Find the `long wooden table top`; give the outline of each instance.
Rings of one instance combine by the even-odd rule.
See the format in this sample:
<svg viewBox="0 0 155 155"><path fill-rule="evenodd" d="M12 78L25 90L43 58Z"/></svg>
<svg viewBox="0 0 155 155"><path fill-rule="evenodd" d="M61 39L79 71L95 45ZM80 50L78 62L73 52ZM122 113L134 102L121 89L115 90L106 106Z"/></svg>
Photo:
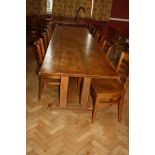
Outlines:
<svg viewBox="0 0 155 155"><path fill-rule="evenodd" d="M116 71L109 62L105 55L103 51L101 51L98 45L91 34L90 34L86 28L82 27L77 27L63 26L57 25L59 26L56 26L50 42L44 59L40 70L39 75L56 75L78 77L84 77L105 78L118 78L118 75Z"/></svg>

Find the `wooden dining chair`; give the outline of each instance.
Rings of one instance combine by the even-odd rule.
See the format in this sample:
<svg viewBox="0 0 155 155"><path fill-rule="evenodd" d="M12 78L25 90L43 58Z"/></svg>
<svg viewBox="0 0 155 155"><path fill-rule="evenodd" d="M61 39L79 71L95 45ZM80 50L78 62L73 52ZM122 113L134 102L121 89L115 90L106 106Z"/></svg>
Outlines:
<svg viewBox="0 0 155 155"><path fill-rule="evenodd" d="M40 32L40 34L41 36L43 32L44 34L45 29L47 29L49 24L40 22L38 28L39 26Z"/></svg>
<svg viewBox="0 0 155 155"><path fill-rule="evenodd" d="M92 34L94 26L90 24L88 24L87 29L88 27L88 31Z"/></svg>
<svg viewBox="0 0 155 155"><path fill-rule="evenodd" d="M104 35L101 35L99 42L99 46L101 47L105 39Z"/></svg>
<svg viewBox="0 0 155 155"><path fill-rule="evenodd" d="M38 58L39 64L39 69L43 61L45 55L45 51L44 47L43 40L44 39L40 38L33 44L36 46L38 56L39 60ZM44 84L45 82L47 86L56 86L54 85L60 86L60 82L61 78L60 76L46 76L46 78L44 78Z"/></svg>
<svg viewBox="0 0 155 155"><path fill-rule="evenodd" d="M51 31L50 33L50 27L48 27L45 31L45 32L47 36L48 44L51 38L51 33L50 35Z"/></svg>
<svg viewBox="0 0 155 155"><path fill-rule="evenodd" d="M49 36L47 37L49 37L49 41L50 41L53 31L51 24L51 22L48 26L48 32Z"/></svg>
<svg viewBox="0 0 155 155"><path fill-rule="evenodd" d="M109 26L108 29L108 37L106 38L101 38L100 42L99 43L99 44L101 48L104 52L106 54L109 47L111 46L115 46L115 50L118 49L120 49L122 47L121 44L124 39L123 35L122 34L121 30L113 28Z"/></svg>
<svg viewBox="0 0 155 155"><path fill-rule="evenodd" d="M108 48L114 45L107 40L103 40L102 44L100 46L101 50L106 54L107 54Z"/></svg>
<svg viewBox="0 0 155 155"><path fill-rule="evenodd" d="M49 26L48 24L45 30L44 28L44 32L47 33L48 37L48 42L50 40L53 32L53 27L52 23L49 23Z"/></svg>
<svg viewBox="0 0 155 155"><path fill-rule="evenodd" d="M45 48L46 50L51 39L51 37L53 33L55 26L55 24L54 23L50 23L46 29L45 29L43 34L42 34L45 46Z"/></svg>
<svg viewBox="0 0 155 155"><path fill-rule="evenodd" d="M128 80L129 70L129 58L128 53L127 53L123 51L119 60L119 62L116 69L120 77L120 80L110 79L93 79L92 81L91 88L91 92L94 103L93 102L92 119L91 118L92 123L95 121L96 115L99 108L99 107L104 106L110 106L114 104L117 104L118 106L118 120L121 121L122 117L122 112L124 96L127 88L129 79Z"/></svg>
<svg viewBox="0 0 155 155"><path fill-rule="evenodd" d="M110 26L108 28L108 40L112 42L114 42L119 41L123 39L122 31L119 29L114 28Z"/></svg>
<svg viewBox="0 0 155 155"><path fill-rule="evenodd" d="M94 26L93 25L92 32L93 37L95 37L95 35L98 29Z"/></svg>
<svg viewBox="0 0 155 155"><path fill-rule="evenodd" d="M113 50L113 46L109 46L108 50L107 51L106 56L111 62L110 56L114 54L112 54Z"/></svg>
<svg viewBox="0 0 155 155"><path fill-rule="evenodd" d="M49 38L48 40L48 34L47 30L44 30L44 33L42 35L44 46L46 52L48 46L49 40L48 42Z"/></svg>
<svg viewBox="0 0 155 155"><path fill-rule="evenodd" d="M115 42L114 44L110 43L109 44L107 47L107 52L105 52L107 57L108 57L108 58L112 63L115 67L116 67L119 61L119 59L121 55L122 51L124 51L124 49L127 53L128 51L124 45L125 44L118 43L120 42Z"/></svg>
<svg viewBox="0 0 155 155"><path fill-rule="evenodd" d="M96 30L95 39L98 44L99 43L100 35L99 29L97 32Z"/></svg>
<svg viewBox="0 0 155 155"><path fill-rule="evenodd" d="M50 39L53 33L55 28L55 24L53 23L52 22L49 26L50 30Z"/></svg>

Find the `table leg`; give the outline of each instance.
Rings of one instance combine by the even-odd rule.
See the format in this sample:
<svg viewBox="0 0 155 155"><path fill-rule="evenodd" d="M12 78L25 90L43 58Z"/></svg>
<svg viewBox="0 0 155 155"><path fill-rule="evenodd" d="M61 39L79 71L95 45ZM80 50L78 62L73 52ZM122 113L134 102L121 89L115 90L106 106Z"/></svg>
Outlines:
<svg viewBox="0 0 155 155"><path fill-rule="evenodd" d="M67 102L67 95L68 85L69 77L65 76L62 76L61 78L60 91L60 108L66 108Z"/></svg>
<svg viewBox="0 0 155 155"><path fill-rule="evenodd" d="M44 77L40 75L39 78L39 89L38 96L38 100L41 100L41 96L44 88L44 82L45 84Z"/></svg>
<svg viewBox="0 0 155 155"><path fill-rule="evenodd" d="M87 107L89 96L90 89L91 79L92 78L88 77L90 78L86 77L83 79L82 92L81 97L81 101L80 102L83 109L86 109Z"/></svg>

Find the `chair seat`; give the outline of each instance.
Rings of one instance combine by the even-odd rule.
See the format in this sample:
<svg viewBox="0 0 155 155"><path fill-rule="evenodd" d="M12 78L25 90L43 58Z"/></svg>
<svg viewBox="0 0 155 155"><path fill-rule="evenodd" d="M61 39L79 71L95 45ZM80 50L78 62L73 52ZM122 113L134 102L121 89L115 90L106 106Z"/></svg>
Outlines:
<svg viewBox="0 0 155 155"><path fill-rule="evenodd" d="M94 93L95 91L95 94L100 95L112 93L118 93L122 91L123 87L123 85L120 80L112 79L93 79L92 82L92 88Z"/></svg>

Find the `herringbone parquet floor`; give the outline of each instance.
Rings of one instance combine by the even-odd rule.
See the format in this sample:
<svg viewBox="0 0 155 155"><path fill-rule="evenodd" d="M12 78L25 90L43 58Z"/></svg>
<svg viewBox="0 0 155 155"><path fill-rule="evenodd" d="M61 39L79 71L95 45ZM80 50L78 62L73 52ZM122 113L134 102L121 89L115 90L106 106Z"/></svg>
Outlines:
<svg viewBox="0 0 155 155"><path fill-rule="evenodd" d="M93 124L90 123L91 117L91 111L82 112L82 111L75 109L69 109L61 110L56 107L58 103L58 88L49 88L48 86L43 94L42 99L39 103L37 99L38 87L38 75L36 74L36 70L37 66L32 47L28 46L27 49L27 88L27 107L26 111L27 115L26 134L27 141L26 142L26 151L27 155L127 155L128 153L128 93L126 94L125 101L124 111L123 115L123 119L121 123L117 121L117 110L115 106L108 108L105 107L98 112L96 122ZM76 105L74 100L78 98L76 96L73 92L69 94L69 101L72 105L72 107ZM90 99L90 106L91 104L91 97Z"/></svg>

